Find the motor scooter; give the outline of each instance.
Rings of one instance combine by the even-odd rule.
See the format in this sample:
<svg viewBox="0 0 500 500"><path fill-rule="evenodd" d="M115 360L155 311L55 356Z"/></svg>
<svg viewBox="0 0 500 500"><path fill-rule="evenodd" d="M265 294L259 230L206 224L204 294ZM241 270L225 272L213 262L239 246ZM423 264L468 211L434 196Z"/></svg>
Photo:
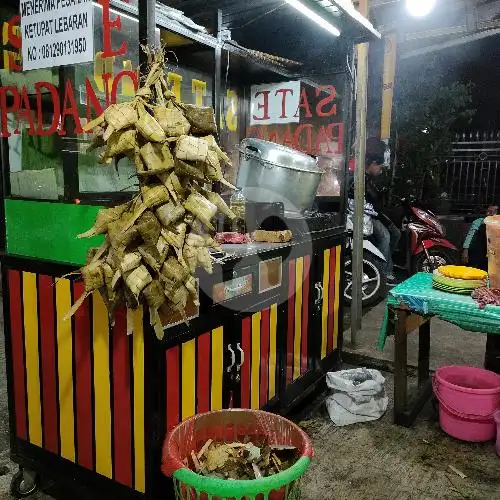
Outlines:
<svg viewBox="0 0 500 500"><path fill-rule="evenodd" d="M373 305L387 296L387 289L386 260L383 255L370 239L373 229L370 216L365 215L363 247L363 271L361 292L362 296L362 307L368 307ZM353 229L352 214L348 214L346 224L346 228L348 235L346 246L345 269L345 278L344 299L346 304L350 304L352 300L352 258L353 238L352 233Z"/></svg>
<svg viewBox="0 0 500 500"><path fill-rule="evenodd" d="M395 267L403 269L410 275L419 272L431 272L440 266L459 263L460 259L459 249L447 239L445 229L433 212L414 202L402 199L400 206L402 213L399 223L394 221L401 230L402 235L399 246L393 257Z"/></svg>

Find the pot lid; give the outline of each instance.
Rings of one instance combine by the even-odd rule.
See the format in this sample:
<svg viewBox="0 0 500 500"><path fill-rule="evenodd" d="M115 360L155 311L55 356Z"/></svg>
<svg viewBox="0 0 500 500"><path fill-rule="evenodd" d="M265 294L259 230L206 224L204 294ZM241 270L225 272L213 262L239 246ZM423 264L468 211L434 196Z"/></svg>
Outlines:
<svg viewBox="0 0 500 500"><path fill-rule="evenodd" d="M271 164L293 169L317 173L321 172L318 168L316 158L291 148L267 141L253 138L242 139L240 151L247 156L258 159Z"/></svg>

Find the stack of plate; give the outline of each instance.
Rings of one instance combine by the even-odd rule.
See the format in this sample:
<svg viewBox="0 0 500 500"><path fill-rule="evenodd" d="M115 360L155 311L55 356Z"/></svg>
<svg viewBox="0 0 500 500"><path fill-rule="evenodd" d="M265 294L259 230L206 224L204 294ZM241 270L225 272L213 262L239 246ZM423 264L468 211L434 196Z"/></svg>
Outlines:
<svg viewBox="0 0 500 500"><path fill-rule="evenodd" d="M471 295L473 291L477 288L486 286L486 280L462 279L446 277L438 271L440 270L435 270L433 274L433 288L440 290L440 291L457 294L464 294Z"/></svg>

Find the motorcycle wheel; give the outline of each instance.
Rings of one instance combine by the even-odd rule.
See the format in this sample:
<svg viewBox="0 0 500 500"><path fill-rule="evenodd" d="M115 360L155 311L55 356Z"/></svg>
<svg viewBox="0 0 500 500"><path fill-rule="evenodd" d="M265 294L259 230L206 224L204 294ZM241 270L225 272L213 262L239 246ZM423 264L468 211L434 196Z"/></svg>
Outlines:
<svg viewBox="0 0 500 500"><path fill-rule="evenodd" d="M368 307L372 306L387 296L387 281L384 262L366 250L363 254L363 275L362 298L362 307ZM345 281L344 298L346 304L350 304L352 300L352 255L346 256L345 267L346 277Z"/></svg>
<svg viewBox="0 0 500 500"><path fill-rule="evenodd" d="M439 247L434 247L428 250L432 262L429 261L424 251L413 258L412 267L413 273L424 272L430 273L438 267L445 265L454 265L459 264L459 257L458 253L450 250Z"/></svg>

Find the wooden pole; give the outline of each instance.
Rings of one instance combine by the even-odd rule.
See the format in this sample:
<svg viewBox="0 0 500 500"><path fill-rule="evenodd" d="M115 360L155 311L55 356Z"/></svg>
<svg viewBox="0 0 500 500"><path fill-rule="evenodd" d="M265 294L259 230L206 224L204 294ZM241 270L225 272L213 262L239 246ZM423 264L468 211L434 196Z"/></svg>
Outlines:
<svg viewBox="0 0 500 500"><path fill-rule="evenodd" d="M138 14L139 24L139 40L140 44L149 45L150 47L154 47L156 42L155 37L156 22L155 21L155 0L143 0L138 2L139 6ZM140 70L141 78L147 71L147 57L141 47L139 47L139 54Z"/></svg>
<svg viewBox="0 0 500 500"><path fill-rule="evenodd" d="M368 67L368 43L358 44L358 51L356 87L356 158L354 206L352 262L352 291L351 314L351 344L355 346L357 339L357 334L362 325L362 290L363 268L363 226L365 179L366 135L367 101ZM359 0L359 12L367 18L369 10L369 0Z"/></svg>

